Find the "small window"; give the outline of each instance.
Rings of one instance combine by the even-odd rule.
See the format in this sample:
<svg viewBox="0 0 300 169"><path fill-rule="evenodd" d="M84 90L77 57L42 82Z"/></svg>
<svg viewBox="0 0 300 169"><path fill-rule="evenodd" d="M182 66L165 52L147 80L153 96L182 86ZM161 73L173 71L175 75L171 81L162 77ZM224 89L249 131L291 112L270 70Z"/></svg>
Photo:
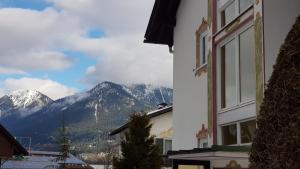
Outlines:
<svg viewBox="0 0 300 169"><path fill-rule="evenodd" d="M223 27L229 23L234 19L236 15L235 12L236 14L235 9L235 2L233 1L226 7L225 8L225 9L220 12L221 26L222 27Z"/></svg>
<svg viewBox="0 0 300 169"><path fill-rule="evenodd" d="M161 155L167 154L167 152L172 150L172 140L160 138L155 138L155 144L159 147L159 151Z"/></svg>
<svg viewBox="0 0 300 169"><path fill-rule="evenodd" d="M239 0L239 12L242 13L243 12L252 5L253 5L253 0Z"/></svg>
<svg viewBox="0 0 300 169"><path fill-rule="evenodd" d="M225 126L222 127L222 139L223 145L232 145L237 144L237 125L235 124L231 125Z"/></svg>
<svg viewBox="0 0 300 169"><path fill-rule="evenodd" d="M197 148L208 148L208 140L206 139L198 139L198 141L197 145L198 143Z"/></svg>
<svg viewBox="0 0 300 169"><path fill-rule="evenodd" d="M256 121L254 120L250 121L240 123L241 131L241 143L243 144L247 143L251 143L253 139L254 134L256 127Z"/></svg>
<svg viewBox="0 0 300 169"><path fill-rule="evenodd" d="M155 143L159 148L159 150L160 154L163 154L164 148L164 142L162 138L157 138L155 139Z"/></svg>
<svg viewBox="0 0 300 169"><path fill-rule="evenodd" d="M196 76L200 76L202 72L206 72L206 68L208 57L208 41L207 26L208 28L207 21L203 18L202 17L202 22L199 27L196 31L195 33L196 37L196 62L194 71L195 75Z"/></svg>
<svg viewBox="0 0 300 169"><path fill-rule="evenodd" d="M165 149L164 153L167 154L169 150L170 152L172 149L172 140L165 140Z"/></svg>
<svg viewBox="0 0 300 169"><path fill-rule="evenodd" d="M202 35L201 40L201 50L200 48L201 54L201 66L205 65L207 64L208 50L208 37L206 33Z"/></svg>
<svg viewBox="0 0 300 169"><path fill-rule="evenodd" d="M251 6L253 5L254 1L255 0L219 0L218 5L218 12L219 10L218 19L218 27L221 28L225 26L235 19L237 17Z"/></svg>

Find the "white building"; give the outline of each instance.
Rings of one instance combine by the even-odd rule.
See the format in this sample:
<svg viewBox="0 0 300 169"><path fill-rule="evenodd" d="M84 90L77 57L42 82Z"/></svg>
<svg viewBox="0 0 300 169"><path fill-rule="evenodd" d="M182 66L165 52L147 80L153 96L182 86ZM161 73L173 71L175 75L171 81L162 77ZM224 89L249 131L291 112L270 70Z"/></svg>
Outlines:
<svg viewBox="0 0 300 169"><path fill-rule="evenodd" d="M169 156L173 161L173 169L198 168L249 168L248 154L256 125L256 115L259 111L259 106L263 97L264 88L272 72L272 67L275 62L280 47L300 12L300 0L294 0L172 0L156 0L152 12L145 36L145 43L168 45L174 56L174 69L173 128L173 151Z"/></svg>
<svg viewBox="0 0 300 169"><path fill-rule="evenodd" d="M166 155L168 151L172 150L172 145L173 129L172 110L172 106L168 106L155 110L147 113L147 115L150 119L150 124L152 124L151 130L150 131L150 135L155 137L155 143L159 146L161 155ZM109 134L112 135L118 135L118 140L120 141L125 138L125 134L128 130L128 127L129 123L127 123L114 130ZM119 146L120 154L121 152L121 147Z"/></svg>

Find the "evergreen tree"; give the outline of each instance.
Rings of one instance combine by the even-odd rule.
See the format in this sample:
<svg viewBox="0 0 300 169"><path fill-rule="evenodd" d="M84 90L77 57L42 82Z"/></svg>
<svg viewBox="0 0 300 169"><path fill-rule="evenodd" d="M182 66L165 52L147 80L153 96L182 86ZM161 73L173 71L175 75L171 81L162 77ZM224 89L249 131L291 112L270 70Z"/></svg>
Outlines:
<svg viewBox="0 0 300 169"><path fill-rule="evenodd" d="M161 169L161 158L159 152L159 148L154 143L154 137L150 135L151 124L149 124L150 120L145 114L135 113L131 118L129 125L128 131L125 135L125 139L121 142L122 158L115 158L113 163L114 169Z"/></svg>
<svg viewBox="0 0 300 169"><path fill-rule="evenodd" d="M65 169L66 167L66 160L69 156L70 150L70 141L67 135L66 127L65 125L65 121L63 117L62 122L59 132L59 140L58 138L59 146L59 155L57 159L57 161L62 162L60 166L60 169Z"/></svg>
<svg viewBox="0 0 300 169"><path fill-rule="evenodd" d="M300 15L296 21L292 29L288 34L283 45L282 45L272 74L267 86L265 93L265 97L261 106L260 112L258 116L257 125L257 130L254 138L250 155L251 169L300 169Z"/></svg>

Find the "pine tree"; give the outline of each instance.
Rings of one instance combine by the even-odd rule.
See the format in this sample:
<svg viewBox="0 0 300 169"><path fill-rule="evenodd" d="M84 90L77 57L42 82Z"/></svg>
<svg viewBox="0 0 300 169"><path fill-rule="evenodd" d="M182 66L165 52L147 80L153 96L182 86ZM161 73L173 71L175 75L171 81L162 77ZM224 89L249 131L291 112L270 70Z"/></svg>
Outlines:
<svg viewBox="0 0 300 169"><path fill-rule="evenodd" d="M57 159L57 161L62 162L60 166L60 169L65 169L66 167L66 160L69 156L70 150L70 141L67 135L66 127L65 125L65 121L63 117L59 133L59 140L58 138L59 146L59 155Z"/></svg>
<svg viewBox="0 0 300 169"><path fill-rule="evenodd" d="M257 126L258 127L254 138L250 155L250 167L253 169L300 169L300 15L296 21L292 29L288 34L283 45L282 45L272 74L267 86L265 93L265 97L261 106L260 112L258 117Z"/></svg>
<svg viewBox="0 0 300 169"><path fill-rule="evenodd" d="M137 113L132 116L130 121L128 130L130 131L125 134L125 139L121 142L122 158L115 158L113 163L114 169L161 169L161 158L159 153L159 149L154 143L154 137L150 135L150 130L152 126L150 123L149 125L150 119L144 114Z"/></svg>

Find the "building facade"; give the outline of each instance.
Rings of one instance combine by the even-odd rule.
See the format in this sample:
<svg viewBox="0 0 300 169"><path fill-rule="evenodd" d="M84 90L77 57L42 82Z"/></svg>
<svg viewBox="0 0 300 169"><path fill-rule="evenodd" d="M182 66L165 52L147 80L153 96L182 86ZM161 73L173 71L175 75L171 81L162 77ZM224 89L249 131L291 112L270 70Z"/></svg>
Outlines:
<svg viewBox="0 0 300 169"><path fill-rule="evenodd" d="M165 156L168 152L172 150L173 127L173 123L172 112L173 106L166 106L153 111L148 112L147 115L150 119L150 123L152 126L150 130L150 135L155 137L155 144L157 144L160 150L160 155ZM114 130L110 133L111 136L116 135L117 135L118 142L120 143L125 137L125 133L128 132L128 127L129 123L127 123ZM164 158L164 165L169 165L168 160L167 162ZM121 148L119 143L119 145L119 152L121 156Z"/></svg>
<svg viewBox="0 0 300 169"><path fill-rule="evenodd" d="M272 72L272 67L276 60L280 47L300 12L300 1L296 0L283 1L279 0L188 0L184 1L176 0L156 0L154 6L145 35L145 42L168 45L174 56L174 92L173 97L173 151L169 157L173 160L174 168L239 168L249 168L248 153L256 126L256 117L263 98L264 88Z"/></svg>

